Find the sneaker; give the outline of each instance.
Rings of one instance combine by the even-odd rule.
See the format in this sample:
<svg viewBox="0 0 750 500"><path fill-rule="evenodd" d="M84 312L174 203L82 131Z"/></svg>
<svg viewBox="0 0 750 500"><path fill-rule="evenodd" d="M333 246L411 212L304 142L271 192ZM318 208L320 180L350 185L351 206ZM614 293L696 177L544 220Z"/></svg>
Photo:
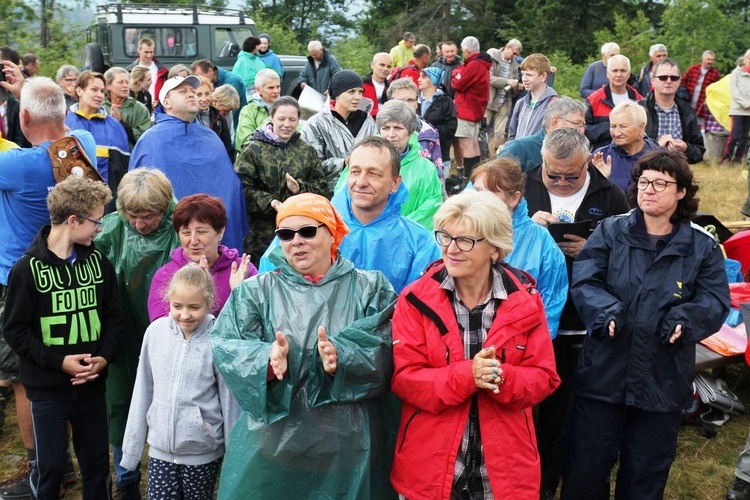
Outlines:
<svg viewBox="0 0 750 500"><path fill-rule="evenodd" d="M727 493L726 500L750 500L750 483L739 478L735 478L735 480L732 486Z"/></svg>
<svg viewBox="0 0 750 500"><path fill-rule="evenodd" d="M17 465L18 471L14 476L0 484L0 497L4 500L23 500L31 498L30 477L31 467L29 463L26 459L21 459Z"/></svg>

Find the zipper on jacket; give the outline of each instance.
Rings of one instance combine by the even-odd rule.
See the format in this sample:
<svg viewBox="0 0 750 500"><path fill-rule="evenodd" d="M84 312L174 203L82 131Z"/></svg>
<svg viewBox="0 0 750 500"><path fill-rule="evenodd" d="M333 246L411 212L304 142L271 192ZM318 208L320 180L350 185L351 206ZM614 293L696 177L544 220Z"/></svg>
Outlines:
<svg viewBox="0 0 750 500"><path fill-rule="evenodd" d="M534 440L532 435L532 431L531 427L529 423L529 418L525 408L524 410L521 410L524 416L526 424L528 436L529 436L529 442L532 447L535 450L537 461L539 458L538 446L534 446Z"/></svg>
<svg viewBox="0 0 750 500"><path fill-rule="evenodd" d="M416 409L415 411L408 420L404 427L404 431L400 445L398 451L401 452L402 447L403 447L408 429L412 421L421 411L420 409Z"/></svg>
<svg viewBox="0 0 750 500"><path fill-rule="evenodd" d="M504 347L501 351L501 360L500 358L501 363L505 363L506 359L506 350Z"/></svg>
<svg viewBox="0 0 750 500"><path fill-rule="evenodd" d="M446 365L449 365L450 363L450 354L448 346L446 346L446 350L445 355Z"/></svg>
<svg viewBox="0 0 750 500"><path fill-rule="evenodd" d="M181 345L181 350L175 375L173 382L173 388L171 402L169 411L170 417L170 422L167 424L171 426L170 437L171 435L170 450L173 456L173 462L176 463L175 442L175 433L176 429L175 416L175 411L177 395L180 380L188 345L190 338L184 339Z"/></svg>

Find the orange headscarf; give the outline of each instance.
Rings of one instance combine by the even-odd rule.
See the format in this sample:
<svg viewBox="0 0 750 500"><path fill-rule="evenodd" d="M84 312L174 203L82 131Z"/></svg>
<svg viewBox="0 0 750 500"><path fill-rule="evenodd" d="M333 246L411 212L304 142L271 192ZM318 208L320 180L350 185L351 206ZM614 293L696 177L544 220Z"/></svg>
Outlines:
<svg viewBox="0 0 750 500"><path fill-rule="evenodd" d="M339 246L344 236L350 232L349 229L334 208L328 199L320 195L309 193L303 193L288 198L281 206L278 211L276 218L277 229L283 219L290 216L307 216L325 225L334 239L331 248L331 258L335 260Z"/></svg>

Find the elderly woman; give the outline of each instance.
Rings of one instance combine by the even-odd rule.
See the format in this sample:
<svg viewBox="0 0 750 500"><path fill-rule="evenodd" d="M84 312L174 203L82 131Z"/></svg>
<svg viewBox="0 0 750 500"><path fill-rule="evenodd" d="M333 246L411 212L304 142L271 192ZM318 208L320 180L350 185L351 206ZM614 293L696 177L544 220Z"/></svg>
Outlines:
<svg viewBox="0 0 750 500"><path fill-rule="evenodd" d="M278 272L264 273L243 282L230 297L211 334L215 364L244 410L232 433L223 465L218 495L220 499L253 498L332 498L383 499L388 491L386 442L389 434L384 424L384 403L392 370L390 320L396 295L382 272L356 270L351 262L338 254L338 245L349 230L326 198L308 192L287 199L277 212L277 234L282 243L270 256Z"/></svg>
<svg viewBox="0 0 750 500"><path fill-rule="evenodd" d="M626 101L617 105L612 109L609 119L612 142L608 145L597 149L594 153L592 161L601 172L625 192L633 181L631 173L634 166L638 159L648 152L663 149L655 140L645 136L647 121L646 109L634 101Z"/></svg>
<svg viewBox="0 0 750 500"><path fill-rule="evenodd" d="M445 93L442 84L443 72L440 68L429 67L422 70L418 79L420 92L419 101L420 105L419 113L423 121L435 127L438 132L443 167L445 171L450 168L450 148L455 136L457 125L456 111L451 97ZM447 175L444 171L443 178Z"/></svg>
<svg viewBox="0 0 750 500"><path fill-rule="evenodd" d="M265 250L274 238L276 213L283 202L288 198L300 193L309 192L329 197L330 193L323 169L314 148L304 141L297 130L301 110L295 98L284 96L271 103L269 108L270 122L255 132L237 160L235 169L243 184L248 215L253 227L245 240L245 252L251 256L251 261L257 266Z"/></svg>
<svg viewBox="0 0 750 500"><path fill-rule="evenodd" d="M722 160L734 163L742 163L746 156L748 147L748 135L750 131L750 48L745 54L741 64L734 68L730 77L730 86L731 98L729 112L731 119L731 134L724 153ZM746 214L750 214L750 210Z"/></svg>
<svg viewBox="0 0 750 500"><path fill-rule="evenodd" d="M186 77L192 74L190 70L186 65L182 64L176 64L169 70L168 74L167 79L170 79L176 76Z"/></svg>
<svg viewBox="0 0 750 500"><path fill-rule="evenodd" d="M224 145L229 156L234 162L234 149L232 145L231 132L231 127L229 123L232 119L231 115L224 116L218 109L211 105L213 99L214 87L212 82L206 76L198 76L201 84L196 90L196 96L199 107L199 111L197 118L202 124L212 129L219 137Z"/></svg>
<svg viewBox="0 0 750 500"><path fill-rule="evenodd" d="M130 72L130 97L132 97L142 104L148 109L149 113L153 112L153 99L149 91L150 86L152 82L152 76L149 68L145 66L137 65Z"/></svg>
<svg viewBox="0 0 750 500"><path fill-rule="evenodd" d="M173 218L173 227L179 238L180 246L171 252L171 260L157 271L152 280L148 297L148 313L151 321L168 315L170 307L165 295L172 277L177 270L192 262L207 268L213 277L215 289L214 309L210 312L215 316L219 314L232 289L247 277L257 275L257 269L249 261L249 257L245 255L240 256L238 251L220 244L227 224L227 212L221 199L204 194L185 196L175 207Z"/></svg>
<svg viewBox="0 0 750 500"><path fill-rule="evenodd" d="M533 222L528 214L527 202L522 196L524 179L522 170L517 160L509 158L499 158L482 164L473 171L471 178L474 190L491 192L505 204L512 215L513 250L504 258L505 262L529 273L536 281L536 286L542 297L551 338L556 338L559 321L567 298L568 288L567 270L564 255L546 228Z"/></svg>
<svg viewBox="0 0 750 500"><path fill-rule="evenodd" d="M65 95L66 108L68 108L77 103L77 96L75 91L77 78L78 78L78 71L76 67L71 65L66 64L59 67L56 74L56 82L62 89Z"/></svg>
<svg viewBox="0 0 750 500"><path fill-rule="evenodd" d="M147 300L151 281L158 269L169 261L171 250L179 244L178 236L172 229L172 219L175 203L171 184L162 171L138 168L126 173L118 188L118 211L104 216L101 233L96 237L96 246L112 263L117 274L120 300L126 312L125 318L127 335L115 361L108 366L107 391L110 437L113 449L118 495L139 491L140 473L127 471L119 465L122 457L122 444L136 373L143 335L150 323L147 308Z"/></svg>
<svg viewBox="0 0 750 500"><path fill-rule="evenodd" d="M423 156L417 138L417 117L414 111L405 103L397 100L390 100L381 106L377 118L377 123L381 136L393 144L400 153L401 161L401 177L408 190L408 199L401 207L401 215L406 217L418 223L427 229L432 231L432 218L442 202L441 186L434 164ZM342 174L334 192L347 188L348 166Z"/></svg>
<svg viewBox="0 0 750 500"><path fill-rule="evenodd" d="M240 107L240 98L236 89L231 84L225 84L216 88L213 93L213 99L212 104L226 119L230 128L230 135L233 142L234 140L235 131L234 126L234 120L231 114Z"/></svg>
<svg viewBox="0 0 750 500"><path fill-rule="evenodd" d="M642 156L633 171L634 183L627 192L632 205L637 206L631 213L603 220L583 248L573 266L571 294L588 331L574 381L575 400L566 431L566 455L561 499L609 499L610 473L619 456L615 498L646 499L662 498L676 449L682 410L692 402L696 343L719 330L729 310L729 291L721 248L715 239L689 222L699 206L693 175L684 157L675 152L655 151Z"/></svg>
<svg viewBox="0 0 750 500"><path fill-rule="evenodd" d="M104 109L124 127L129 139L130 146L133 147L142 134L151 127L150 113L146 107L130 96L129 71L119 67L114 67L107 70L104 74L107 97L103 104Z"/></svg>
<svg viewBox="0 0 750 500"><path fill-rule="evenodd" d="M72 130L82 129L91 133L96 141L97 159L96 166L104 181L108 183L113 192L117 191L118 184L128 169L130 150L130 144L124 127L117 119L107 113L104 108L106 82L102 74L86 70L80 74L76 83L76 93L78 97L78 103L72 106L65 119L65 125Z"/></svg>
<svg viewBox="0 0 750 500"><path fill-rule="evenodd" d="M407 287L400 296L393 321L393 345L394 373L391 390L404 401L390 481L402 497L417 499L489 498L493 495L516 499L539 499L540 479L539 459L533 434L532 407L553 391L559 383L542 301L528 275L501 262L512 248L511 220L507 207L497 196L486 192L466 191L448 199L435 216L435 237L442 250L443 262L428 269L424 276Z"/></svg>

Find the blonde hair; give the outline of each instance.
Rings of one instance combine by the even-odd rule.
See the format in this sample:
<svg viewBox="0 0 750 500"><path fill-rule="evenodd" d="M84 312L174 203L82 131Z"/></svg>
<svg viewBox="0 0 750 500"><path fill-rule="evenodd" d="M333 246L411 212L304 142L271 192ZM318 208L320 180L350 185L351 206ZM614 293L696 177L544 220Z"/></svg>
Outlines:
<svg viewBox="0 0 750 500"><path fill-rule="evenodd" d="M441 230L448 224L458 224L482 238L486 239L489 244L497 248L500 254L500 259L504 259L512 250L513 244L511 216L507 207L498 197L490 192L465 191L457 195L448 198L438 210L434 217L434 227Z"/></svg>
<svg viewBox="0 0 750 500"><path fill-rule="evenodd" d="M239 108L240 102L239 95L236 89L229 84L224 84L215 89L213 93L213 97L216 101L216 106L232 110L235 110Z"/></svg>
<svg viewBox="0 0 750 500"><path fill-rule="evenodd" d="M112 200L112 192L107 184L87 178L71 175L56 185L50 192L47 198L47 206L52 224L61 224L72 215L83 217L90 213L94 209L107 204Z"/></svg>
<svg viewBox="0 0 750 500"><path fill-rule="evenodd" d="M144 167L139 167L125 174L118 186L117 194L118 198L118 212L124 217L130 212L152 212L162 215L166 212L173 200L173 189L171 183L164 173L157 169L151 169Z"/></svg>
<svg viewBox="0 0 750 500"><path fill-rule="evenodd" d="M647 123L647 114L644 107L633 101L627 101L617 104L610 113L610 115L617 114L623 115L630 119L633 125L638 126L645 126Z"/></svg>
<svg viewBox="0 0 750 500"><path fill-rule="evenodd" d="M173 276L165 293L165 300L169 302L175 290L189 287L199 292L206 303L209 311L212 311L215 303L215 294L213 278L209 272L195 263L191 263L179 269Z"/></svg>
<svg viewBox="0 0 750 500"><path fill-rule="evenodd" d="M131 88L135 84L143 80L148 72L150 74L150 70L147 66L137 65L130 70L130 80Z"/></svg>

